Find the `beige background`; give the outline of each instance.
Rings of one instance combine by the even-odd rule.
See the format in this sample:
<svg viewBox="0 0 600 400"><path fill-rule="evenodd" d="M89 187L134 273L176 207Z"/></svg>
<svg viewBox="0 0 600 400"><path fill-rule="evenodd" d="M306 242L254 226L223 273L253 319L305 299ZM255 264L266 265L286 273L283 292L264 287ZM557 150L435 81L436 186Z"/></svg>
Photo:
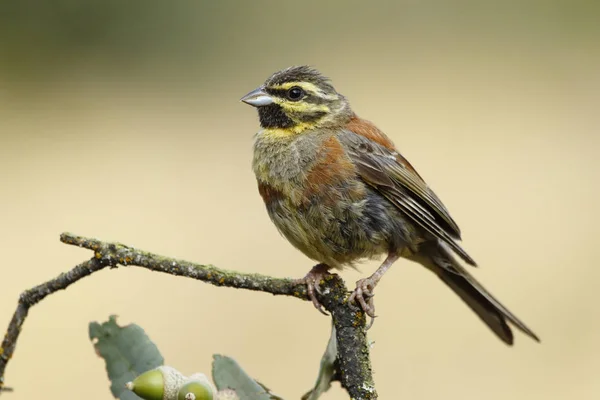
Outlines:
<svg viewBox="0 0 600 400"><path fill-rule="evenodd" d="M539 345L517 332L515 348L505 347L453 294L428 272L407 261L398 262L378 287L376 302L380 317L369 334L376 343L371 354L377 387L382 399L591 399L600 396L600 332L598 247L600 58L598 12L594 2L398 2L393 5L362 2L245 3L151 2L53 2L35 7L9 4L0 24L0 245L2 252L0 303L0 326L7 325L21 291L63 272L91 254L59 243L62 230L118 241L159 253L246 272L301 277L313 264L280 237L266 215L250 169L252 137L258 126L255 111L237 100L277 69L306 62L320 68L351 101L356 111L385 129L447 205L464 232L464 246L482 266L475 275L543 339ZM287 399L298 399L313 383L329 331L329 320L301 301L221 288L128 267L91 276L33 308L6 374L6 383L17 390L6 399L110 399L103 363L96 357L87 336L87 322L118 314L122 323L136 321L156 341L168 363L187 373L210 370L211 353L223 353L236 358L247 371ZM346 399L337 383L324 399ZM343 274L350 284L363 275L350 271ZM362 271L369 274L377 265L367 262Z"/></svg>

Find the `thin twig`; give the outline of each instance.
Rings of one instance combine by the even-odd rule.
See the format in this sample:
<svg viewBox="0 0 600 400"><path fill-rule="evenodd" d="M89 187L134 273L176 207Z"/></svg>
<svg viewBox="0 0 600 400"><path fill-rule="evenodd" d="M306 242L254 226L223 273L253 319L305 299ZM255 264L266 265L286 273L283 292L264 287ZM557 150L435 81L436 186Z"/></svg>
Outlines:
<svg viewBox="0 0 600 400"><path fill-rule="evenodd" d="M94 257L76 266L68 272L24 292L20 296L17 308L9 324L7 332L0 348L0 392L9 390L4 385L5 369L14 352L19 335L30 308L54 292L65 289L82 278L107 267L128 266L136 266L159 272L196 279L215 285L266 292L271 294L292 296L304 300L308 300L306 287L291 280L271 277L257 274L248 274L220 269L211 265L203 265L158 255L143 251L118 243L111 243L63 232L60 239L64 243L88 249L94 251ZM336 275L330 275L322 283L319 299L325 308L331 313L337 334L338 353L342 384L348 391L352 399L358 400L377 399L372 376L365 327L365 314L354 306L347 303L347 290L342 279Z"/></svg>

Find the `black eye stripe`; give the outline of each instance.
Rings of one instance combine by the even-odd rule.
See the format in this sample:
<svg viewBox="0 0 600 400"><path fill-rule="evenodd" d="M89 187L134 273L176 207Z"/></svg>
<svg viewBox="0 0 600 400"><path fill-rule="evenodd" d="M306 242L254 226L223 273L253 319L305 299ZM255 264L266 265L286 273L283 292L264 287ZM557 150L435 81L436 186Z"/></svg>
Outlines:
<svg viewBox="0 0 600 400"><path fill-rule="evenodd" d="M267 93L292 101L299 101L303 99L310 94L302 88L298 86L294 86L287 89L276 89L268 88L266 89Z"/></svg>
<svg viewBox="0 0 600 400"><path fill-rule="evenodd" d="M314 104L324 104L329 102L329 101L313 95L307 95L303 100L304 102Z"/></svg>
<svg viewBox="0 0 600 400"><path fill-rule="evenodd" d="M329 102L327 100L315 95L311 92L305 90L305 97L301 100L308 103L317 104L323 104ZM266 92L269 94L280 98L287 99L287 93L289 89L280 89L266 88Z"/></svg>
<svg viewBox="0 0 600 400"><path fill-rule="evenodd" d="M266 92L271 95L282 98L285 98L287 90L283 89L278 89L266 88Z"/></svg>

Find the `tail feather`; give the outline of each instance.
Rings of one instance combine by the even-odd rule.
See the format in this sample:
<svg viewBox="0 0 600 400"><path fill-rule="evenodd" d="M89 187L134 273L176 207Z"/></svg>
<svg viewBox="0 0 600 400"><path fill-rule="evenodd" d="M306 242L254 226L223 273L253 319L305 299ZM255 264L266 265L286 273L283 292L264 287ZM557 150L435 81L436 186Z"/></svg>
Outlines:
<svg viewBox="0 0 600 400"><path fill-rule="evenodd" d="M509 322L524 333L536 341L540 341L537 335L496 299L463 267L457 262L445 247L439 246L435 254L431 256L430 262L425 265L438 275L440 279L448 285L480 318L502 341L509 345L513 345L513 334L507 322Z"/></svg>

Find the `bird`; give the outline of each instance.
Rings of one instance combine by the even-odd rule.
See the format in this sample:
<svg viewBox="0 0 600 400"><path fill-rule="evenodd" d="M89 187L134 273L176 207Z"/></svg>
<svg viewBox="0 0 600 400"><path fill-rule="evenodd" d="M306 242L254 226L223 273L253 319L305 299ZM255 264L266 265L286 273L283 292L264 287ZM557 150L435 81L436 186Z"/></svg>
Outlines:
<svg viewBox="0 0 600 400"><path fill-rule="evenodd" d="M400 258L417 262L432 272L461 298L505 344L513 345L512 325L539 343L539 337L485 289L461 263L476 267L475 262L460 245L461 235L460 229L442 202L406 158L399 152L390 138L373 123L360 117L353 111L347 98L335 89L331 80L312 66L302 65L287 68L274 73L260 86L242 97L241 101L257 109L260 128L254 137L252 168L256 177L259 193L265 204L269 217L278 230L293 246L318 263L302 278L295 281L306 285L308 296L318 310L325 313L317 297L320 282L330 271L353 267L362 260L386 258L372 275L356 282L356 288L346 300L355 304L371 317L371 326L375 317L374 289L389 268Z"/></svg>

